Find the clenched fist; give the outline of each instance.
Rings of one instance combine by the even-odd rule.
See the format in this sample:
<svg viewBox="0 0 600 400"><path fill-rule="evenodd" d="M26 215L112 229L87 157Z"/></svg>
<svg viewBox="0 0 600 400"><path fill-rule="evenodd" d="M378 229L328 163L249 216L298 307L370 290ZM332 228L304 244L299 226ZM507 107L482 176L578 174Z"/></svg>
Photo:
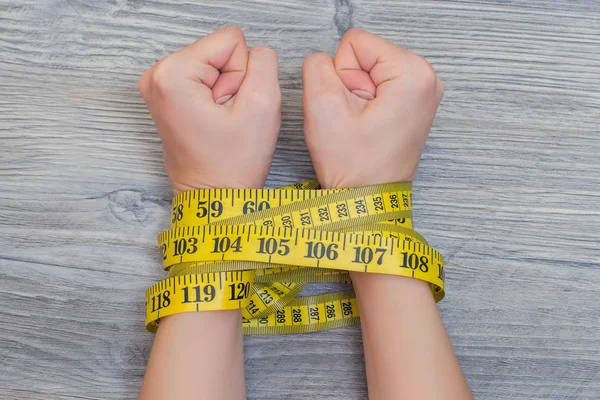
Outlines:
<svg viewBox="0 0 600 400"><path fill-rule="evenodd" d="M352 29L343 37L334 59L323 53L311 55L305 61L303 68L303 99L305 114L305 137L319 181L326 188L360 187L373 184L413 180L416 174L422 149L427 137L438 106L443 96L443 86L430 64L422 58L379 37L359 29Z"/></svg>
<svg viewBox="0 0 600 400"><path fill-rule="evenodd" d="M139 88L157 128L162 142L166 167L174 193L199 188L262 188L269 170L280 126L281 95L278 80L278 61L275 51L259 46L248 51L244 35L240 29L232 26L219 30L168 56L144 73L139 84Z"/></svg>

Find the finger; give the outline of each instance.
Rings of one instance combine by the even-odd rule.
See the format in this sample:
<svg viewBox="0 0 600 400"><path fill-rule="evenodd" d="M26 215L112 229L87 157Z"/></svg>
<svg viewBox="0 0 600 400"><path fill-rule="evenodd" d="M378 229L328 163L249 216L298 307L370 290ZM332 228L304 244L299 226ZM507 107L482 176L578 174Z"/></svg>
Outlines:
<svg viewBox="0 0 600 400"><path fill-rule="evenodd" d="M278 76L279 70L279 65L277 55L275 51L267 47L254 47L249 51L247 72L236 97L234 107L238 109L246 109L255 110L259 107L261 111L279 110L281 103L281 95Z"/></svg>
<svg viewBox="0 0 600 400"><path fill-rule="evenodd" d="M238 92L246 73L248 60L248 52L245 38L241 29L235 26L229 26L202 38L178 52L182 63L184 59L187 66L187 76L201 83L208 88L212 99L221 105Z"/></svg>
<svg viewBox="0 0 600 400"><path fill-rule="evenodd" d="M381 94L380 86L387 82L392 81L406 75L411 53L378 36L360 29L355 28L348 31L342 40L335 57L335 67L343 83L349 90L365 92L372 96Z"/></svg>
<svg viewBox="0 0 600 400"><path fill-rule="evenodd" d="M347 90L335 69L334 62L332 58L327 54L323 53L317 53L309 56L304 60L302 72L304 108L313 106L320 107L320 99L324 98L328 100L337 99L347 99Z"/></svg>

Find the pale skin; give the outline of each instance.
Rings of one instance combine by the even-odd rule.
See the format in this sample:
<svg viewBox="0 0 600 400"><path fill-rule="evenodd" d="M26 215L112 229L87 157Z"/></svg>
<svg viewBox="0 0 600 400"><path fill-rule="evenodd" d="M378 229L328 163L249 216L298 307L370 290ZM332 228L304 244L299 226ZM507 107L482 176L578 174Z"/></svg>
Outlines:
<svg viewBox="0 0 600 400"><path fill-rule="evenodd" d="M199 188L259 188L263 186L270 167L280 126L281 95L278 80L278 59L272 49L257 47L248 51L243 33L238 27L226 27L159 61L142 76L139 87L162 139L166 167L174 193ZM306 59L303 68L303 102L305 114L305 137L319 181L326 188L358 187L378 183L411 181L415 178L421 153L443 93L443 87L434 70L424 59L379 37L358 29L351 29L344 37L333 59L325 54L313 54ZM369 395L369 399L473 399L427 284L414 279L384 275L353 273L352 278L357 294L361 318ZM162 319L154 343L139 397L143 400L186 399L245 399L243 344L239 311L214 311L173 315Z"/></svg>

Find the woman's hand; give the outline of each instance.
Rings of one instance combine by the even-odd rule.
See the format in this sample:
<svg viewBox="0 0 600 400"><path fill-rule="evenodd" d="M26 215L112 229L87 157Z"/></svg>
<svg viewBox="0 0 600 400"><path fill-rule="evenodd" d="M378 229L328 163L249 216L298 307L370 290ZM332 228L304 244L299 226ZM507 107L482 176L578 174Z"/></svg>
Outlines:
<svg viewBox="0 0 600 400"><path fill-rule="evenodd" d="M344 36L334 59L325 54L316 54L306 59L303 70L305 122L305 137L319 181L326 188L360 187L373 184L414 180L421 153L438 106L443 96L443 87L432 67L422 58L379 37L358 29L352 29ZM369 395L370 400L383 400L400 398L415 399L473 399L445 330L428 285L424 281L395 276L354 272L351 276L356 290L361 319Z"/></svg>
<svg viewBox="0 0 600 400"><path fill-rule="evenodd" d="M227 27L205 37L163 59L143 74L138 86L161 136L166 167L175 193L198 188L262 188L269 170L280 126L280 110L281 98L278 80L278 61L274 51L267 48L254 48L248 51L243 33L238 27ZM143 400L185 399L245 399L245 391L243 346L240 310L184 313L162 318L153 346L139 398Z"/></svg>
<svg viewBox="0 0 600 400"><path fill-rule="evenodd" d="M359 29L352 29L343 37L334 59L323 53L311 55L305 61L303 69L305 123L304 127L306 140L319 181L326 188L360 187L373 184L413 180L416 174L422 148L426 140L438 106L443 96L443 86L430 64L422 58L379 37Z"/></svg>
<svg viewBox="0 0 600 400"><path fill-rule="evenodd" d="M248 51L243 33L238 27L231 26L215 32L168 56L144 73L139 84L139 88L157 128L162 142L166 167L174 193L199 188L259 188L263 186L270 167L280 127L281 94L278 79L278 60L275 52L268 48L258 46Z"/></svg>

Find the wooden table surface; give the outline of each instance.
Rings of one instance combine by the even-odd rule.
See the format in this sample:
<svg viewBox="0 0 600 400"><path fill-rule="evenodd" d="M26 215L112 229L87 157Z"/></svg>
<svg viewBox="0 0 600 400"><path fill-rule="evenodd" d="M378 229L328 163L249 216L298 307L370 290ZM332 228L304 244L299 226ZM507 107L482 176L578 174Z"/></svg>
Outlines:
<svg viewBox="0 0 600 400"><path fill-rule="evenodd" d="M284 1L0 0L0 399L129 399L136 398L154 336L144 331L144 289L163 276L155 236L168 226L171 193L155 128L137 90L138 76L158 59L208 33L231 23L243 27L250 45L270 45L279 53L283 94L283 124L269 187L314 177L303 139L300 74L303 58L316 51L334 52L342 34L350 27L362 27L426 57L435 66L447 90L424 152L414 194L417 227L447 258L448 295L439 307L476 399L599 399L600 389L600 3L595 0L536 0L376 1L356 0ZM249 399L366 399L366 390L360 333L357 327L312 334L245 338L245 357Z"/></svg>

